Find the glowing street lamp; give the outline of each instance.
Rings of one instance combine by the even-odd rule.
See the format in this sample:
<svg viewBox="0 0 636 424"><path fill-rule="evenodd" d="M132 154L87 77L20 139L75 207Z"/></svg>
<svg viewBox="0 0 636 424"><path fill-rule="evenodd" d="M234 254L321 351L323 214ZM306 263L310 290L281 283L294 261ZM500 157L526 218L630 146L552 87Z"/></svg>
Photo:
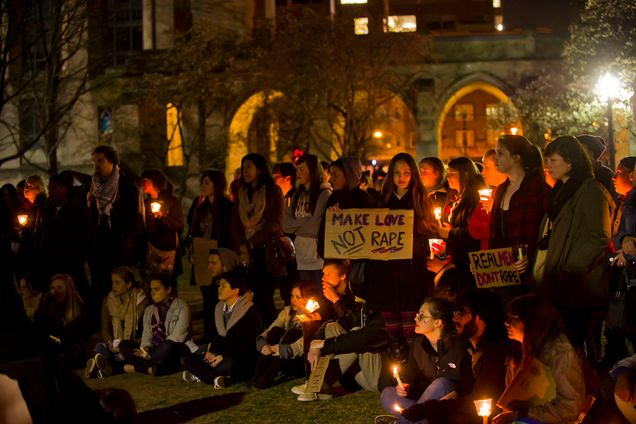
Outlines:
<svg viewBox="0 0 636 424"><path fill-rule="evenodd" d="M596 92L602 101L607 101L608 129L608 136L609 156L610 168L615 170L615 148L614 141L613 118L612 105L613 107L613 99L617 97L619 93L619 83L618 79L609 73L605 73L598 81L596 87Z"/></svg>

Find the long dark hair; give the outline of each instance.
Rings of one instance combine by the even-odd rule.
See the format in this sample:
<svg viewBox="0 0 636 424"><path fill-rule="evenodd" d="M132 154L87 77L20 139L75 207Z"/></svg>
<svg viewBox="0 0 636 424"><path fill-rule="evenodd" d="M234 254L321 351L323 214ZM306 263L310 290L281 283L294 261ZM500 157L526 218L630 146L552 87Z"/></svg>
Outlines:
<svg viewBox="0 0 636 424"><path fill-rule="evenodd" d="M309 192L309 209L312 215L313 214L316 206L317 200L322 190L321 186L323 173L318 157L312 154L306 154L301 156L296 163L296 167L304 163L307 167L309 171L309 187L305 187L301 185L302 189ZM300 196L296 195L292 204L291 207L292 212L295 212Z"/></svg>
<svg viewBox="0 0 636 424"><path fill-rule="evenodd" d="M201 172L200 179L200 184L206 176L211 181L214 187L214 194L215 200L219 198L224 197L227 189L227 180L225 174L221 171L217 169L208 169Z"/></svg>
<svg viewBox="0 0 636 424"><path fill-rule="evenodd" d="M511 155L519 155L521 160L521 165L526 174L539 176L545 182L545 175L543 165L543 158L540 150L537 146L532 144L527 138L521 135L511 135L507 134L501 136L497 142L501 144L509 151Z"/></svg>
<svg viewBox="0 0 636 424"><path fill-rule="evenodd" d="M466 193L476 192L481 188L485 186L485 183L482 176L474 162L470 158L463 156L451 160L448 164L448 168L451 168L459 173L459 179L462 191L458 194L463 198Z"/></svg>
<svg viewBox="0 0 636 424"><path fill-rule="evenodd" d="M394 156L390 161L387 174L383 184L379 204L380 207L384 207L389 201L395 189L395 184L393 179L393 175L397 162L401 161L405 163L409 166L411 173L411 180L409 184L409 189L413 198L413 202L416 219L417 230L422 234L433 229L435 225L435 218L433 212L432 204L428 196L420 177L418 168L412 156L404 151Z"/></svg>
<svg viewBox="0 0 636 424"><path fill-rule="evenodd" d="M530 355L534 357L539 358L546 344L555 339L561 334L566 334L562 320L559 314L544 298L539 295L534 294L532 295L525 295L514 298L508 305L508 315L518 318L524 324L524 333L523 342L521 348L523 357Z"/></svg>
<svg viewBox="0 0 636 424"><path fill-rule="evenodd" d="M560 156L571 165L571 169L567 176L577 179L581 179L593 175L593 168L591 160L578 139L573 136L561 136L556 138L547 145L545 149L545 156L547 157L556 154Z"/></svg>
<svg viewBox="0 0 636 424"><path fill-rule="evenodd" d="M441 338L444 347L449 347L453 345L456 333L456 327L453 321L453 316L454 310L453 305L449 300L436 297L428 297L422 302L429 305L429 310L433 319L441 319L443 324Z"/></svg>
<svg viewBox="0 0 636 424"><path fill-rule="evenodd" d="M261 155L257 153L249 153L242 158L241 163L241 170L246 161L251 161L255 166L259 172L258 179L255 187L246 183L242 173L240 179L241 187L246 187L248 194L250 197L254 190L258 189L264 185L268 187L274 184L266 159Z"/></svg>

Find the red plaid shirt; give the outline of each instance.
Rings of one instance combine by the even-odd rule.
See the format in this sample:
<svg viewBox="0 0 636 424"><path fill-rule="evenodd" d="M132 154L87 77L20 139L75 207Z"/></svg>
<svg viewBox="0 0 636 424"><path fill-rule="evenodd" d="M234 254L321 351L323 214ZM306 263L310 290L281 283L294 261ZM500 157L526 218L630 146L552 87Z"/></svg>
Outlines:
<svg viewBox="0 0 636 424"><path fill-rule="evenodd" d="M497 230L496 225L502 225L503 221L501 206L504 194L510 183L509 178L495 190L493 206L489 232L489 241L488 245L489 249L508 247L524 244L528 245L528 258L533 259L540 231L541 222L547 210L548 194L550 186L537 175L526 175L517 191L512 195L507 213L507 225L502 229ZM503 235L503 239L495 240L497 234Z"/></svg>

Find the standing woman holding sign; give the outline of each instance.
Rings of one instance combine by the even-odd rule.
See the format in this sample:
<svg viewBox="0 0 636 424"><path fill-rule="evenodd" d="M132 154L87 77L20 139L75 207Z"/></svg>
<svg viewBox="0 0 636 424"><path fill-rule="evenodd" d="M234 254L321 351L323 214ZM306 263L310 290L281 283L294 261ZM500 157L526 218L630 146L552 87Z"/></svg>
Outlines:
<svg viewBox="0 0 636 424"><path fill-rule="evenodd" d="M240 189L234 207L234 212L232 218L232 234L235 246L239 249L241 259L245 264L251 261L255 277L254 286L254 302L260 311L263 323L267 326L276 318L276 309L273 298L275 286L275 280L269 270L265 244L282 235L283 213L283 196L281 190L274 182L270 174L266 160L261 154L251 153L243 157L241 163L242 172Z"/></svg>
<svg viewBox="0 0 636 424"><path fill-rule="evenodd" d="M401 359L406 352L403 347L415 337L415 316L423 300L433 292L433 274L426 269L426 262L428 254L428 238L436 233L437 229L431 203L419 176L417 165L412 157L406 153L399 153L391 159L378 204L379 208L414 210L413 235L413 259L386 261L370 261L367 276L369 282L367 304L370 308L381 311L389 333L391 354Z"/></svg>
<svg viewBox="0 0 636 424"><path fill-rule="evenodd" d="M526 138L520 135L503 135L499 139L496 149L496 165L499 172L506 174L509 178L495 190L489 233L489 249L511 247L517 259L515 269L522 276L535 256L537 239L539 239L540 225L547 208L547 200L550 187L545 181L545 175L543 169L543 160L540 150ZM505 305L514 297L526 291L527 287L516 287L499 290Z"/></svg>

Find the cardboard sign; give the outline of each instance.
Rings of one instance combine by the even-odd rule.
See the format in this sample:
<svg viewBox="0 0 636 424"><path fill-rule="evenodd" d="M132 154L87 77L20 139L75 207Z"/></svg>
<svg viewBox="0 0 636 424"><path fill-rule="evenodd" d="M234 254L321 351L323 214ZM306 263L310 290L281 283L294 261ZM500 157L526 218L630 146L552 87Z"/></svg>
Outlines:
<svg viewBox="0 0 636 424"><path fill-rule="evenodd" d="M322 355L317 361L315 366L310 375L308 380L307 385L305 392L308 393L320 393L325 376L328 366L330 358Z"/></svg>
<svg viewBox="0 0 636 424"><path fill-rule="evenodd" d="M521 364L519 370L507 386L504 392L497 403L500 408L510 410L512 406L516 407L520 404L528 407L544 405L556 398L556 384L553 376L549 368L537 359L530 357Z"/></svg>
<svg viewBox="0 0 636 424"><path fill-rule="evenodd" d="M378 260L388 260L411 259L413 250L413 232L414 210L364 209L347 209L338 211L327 211L326 216L325 245L325 258L371 259Z"/></svg>
<svg viewBox="0 0 636 424"><path fill-rule="evenodd" d="M200 286L207 286L211 284L211 275L208 269L209 250L217 248L217 241L199 237L195 237L193 240L193 256L195 285Z"/></svg>
<svg viewBox="0 0 636 424"><path fill-rule="evenodd" d="M519 276L514 267L516 260L511 248L496 249L479 251L469 253L472 274L474 275L478 288L504 287L507 286L520 285L521 283Z"/></svg>

